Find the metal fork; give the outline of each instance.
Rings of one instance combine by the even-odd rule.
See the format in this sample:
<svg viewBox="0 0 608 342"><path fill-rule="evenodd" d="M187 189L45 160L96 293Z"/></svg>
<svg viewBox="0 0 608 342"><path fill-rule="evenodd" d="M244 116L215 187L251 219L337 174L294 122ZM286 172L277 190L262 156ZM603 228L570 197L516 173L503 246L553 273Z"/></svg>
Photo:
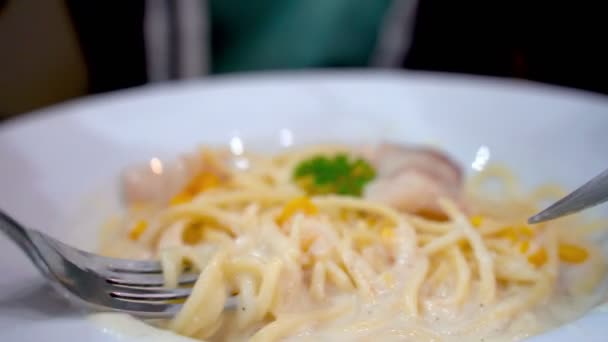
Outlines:
<svg viewBox="0 0 608 342"><path fill-rule="evenodd" d="M580 187L539 213L529 218L528 223L533 224L554 219L581 211L586 209L608 201L608 169L607 169Z"/></svg>
<svg viewBox="0 0 608 342"><path fill-rule="evenodd" d="M25 228L15 220L0 210L0 229L24 251L38 269L60 293L85 304L97 311L117 311L147 318L167 318L176 314L182 306L181 301L190 295L191 289L187 287L180 287L172 289L164 288L160 262L154 261L140 261L109 258L86 252L67 245L41 232ZM182 286L194 283L199 275L194 273L184 273L178 281Z"/></svg>

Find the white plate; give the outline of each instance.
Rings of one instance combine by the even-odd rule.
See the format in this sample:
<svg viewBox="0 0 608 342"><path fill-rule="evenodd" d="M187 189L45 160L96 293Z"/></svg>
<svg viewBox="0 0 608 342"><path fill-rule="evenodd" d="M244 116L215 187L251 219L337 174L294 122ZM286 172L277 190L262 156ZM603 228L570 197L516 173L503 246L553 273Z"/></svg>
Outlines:
<svg viewBox="0 0 608 342"><path fill-rule="evenodd" d="M93 250L100 220L115 208L117 174L129 163L186 151L203 142L226 143L234 136L242 138L247 148L251 142L269 145L335 140L387 139L438 144L454 155L468 169L481 146L489 148L491 160L505 162L512 166L528 185L555 180L568 187L574 187L608 166L608 101L602 97L557 88L536 86L524 83L412 73L331 73L327 74L283 74L237 77L151 87L77 101L39 112L0 127L0 206L24 223L67 241ZM4 238L0 238L0 341L74 340L107 341L115 338L86 320L83 313L67 306L48 289L25 257ZM589 341L605 340L608 314L599 307L581 320L534 339L538 341L568 341L579 338Z"/></svg>

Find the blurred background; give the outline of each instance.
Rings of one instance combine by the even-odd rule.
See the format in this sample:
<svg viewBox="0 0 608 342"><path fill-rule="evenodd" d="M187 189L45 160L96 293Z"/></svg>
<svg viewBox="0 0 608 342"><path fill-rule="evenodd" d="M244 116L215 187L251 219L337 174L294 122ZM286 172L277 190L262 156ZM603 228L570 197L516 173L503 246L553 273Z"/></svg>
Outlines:
<svg viewBox="0 0 608 342"><path fill-rule="evenodd" d="M160 82L247 71L336 68L385 68L427 70L525 79L608 94L608 54L605 49L606 19L600 4L514 1L504 2L413 0L133 0L126 1L78 0L0 0L0 119L77 97Z"/></svg>

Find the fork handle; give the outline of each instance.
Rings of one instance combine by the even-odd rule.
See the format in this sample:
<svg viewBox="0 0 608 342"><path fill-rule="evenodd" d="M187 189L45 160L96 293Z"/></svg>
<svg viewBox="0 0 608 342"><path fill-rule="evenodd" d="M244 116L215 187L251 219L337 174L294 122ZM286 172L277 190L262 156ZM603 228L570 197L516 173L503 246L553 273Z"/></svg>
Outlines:
<svg viewBox="0 0 608 342"><path fill-rule="evenodd" d="M41 272L46 276L50 276L50 271L48 266L42 257L38 249L33 242L27 231L28 230L3 211L0 209L0 231L2 232L18 246L32 261Z"/></svg>

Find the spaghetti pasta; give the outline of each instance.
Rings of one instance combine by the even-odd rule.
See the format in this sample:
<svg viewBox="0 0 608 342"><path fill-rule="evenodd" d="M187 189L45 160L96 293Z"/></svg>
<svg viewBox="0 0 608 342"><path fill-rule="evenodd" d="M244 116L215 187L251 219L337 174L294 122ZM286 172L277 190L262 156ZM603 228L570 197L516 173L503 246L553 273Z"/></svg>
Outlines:
<svg viewBox="0 0 608 342"><path fill-rule="evenodd" d="M312 156L345 153L354 157L360 155L350 146L315 146L274 156L242 154L237 157L249 159L246 170L222 161L223 152L205 148L204 156L220 174L213 183L185 200L174 201L142 211L128 211L101 249L108 255L125 256L109 245L119 240L139 249L144 257L152 255L160 259L163 266L166 286L175 287L180 273L187 267L202 272L181 312L167 324L167 328L181 335L212 341L232 340L273 341L281 339L298 340L366 340L373 336L409 340L460 340L464 338L524 338L562 322L556 321L543 322L542 310L551 310L556 298L592 292L603 278L604 262L600 254L585 239L586 228L574 236L572 226L589 227L582 219L567 219L568 227L558 220L535 227L525 226L525 219L543 200L562 193L556 187L544 187L527 194L518 189L516 179L503 169L492 167L469 182L464 200L438 195L437 202L444 218L433 217L362 197L336 194L309 195L289 177L295 165ZM484 194L484 184L489 180L501 182L501 192L495 196ZM592 275L577 283L577 279L564 277L572 269ZM223 308L231 296L239 304L233 309ZM581 308L571 313L573 318L585 309Z"/></svg>

